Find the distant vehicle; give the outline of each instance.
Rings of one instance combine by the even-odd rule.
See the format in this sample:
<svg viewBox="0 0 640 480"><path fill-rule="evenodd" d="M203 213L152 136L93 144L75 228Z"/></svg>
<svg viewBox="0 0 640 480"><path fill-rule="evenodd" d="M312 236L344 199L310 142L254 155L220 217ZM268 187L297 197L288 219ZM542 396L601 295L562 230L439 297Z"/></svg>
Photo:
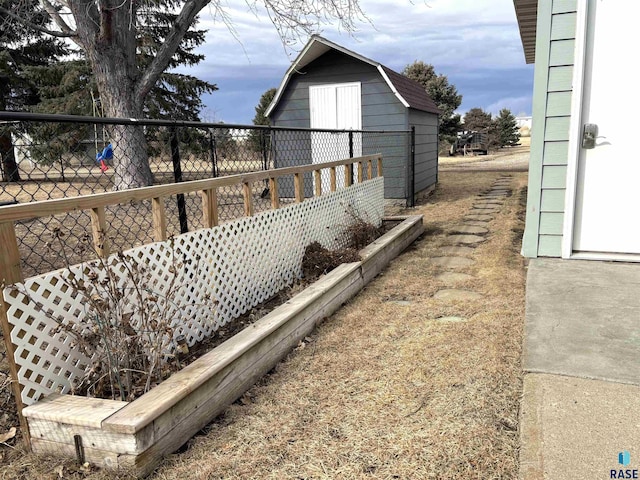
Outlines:
<svg viewBox="0 0 640 480"><path fill-rule="evenodd" d="M468 155L479 154L486 155L488 151L488 134L481 132L463 132L458 134L458 137L455 142L451 145L449 153L451 157L457 154Z"/></svg>

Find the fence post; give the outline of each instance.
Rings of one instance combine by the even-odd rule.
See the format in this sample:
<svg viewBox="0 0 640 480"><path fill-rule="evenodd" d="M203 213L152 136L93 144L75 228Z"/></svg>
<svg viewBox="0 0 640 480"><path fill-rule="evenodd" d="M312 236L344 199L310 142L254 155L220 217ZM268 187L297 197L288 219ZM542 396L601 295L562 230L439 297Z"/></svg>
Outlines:
<svg viewBox="0 0 640 480"><path fill-rule="evenodd" d="M215 179L218 176L217 161L216 144L215 139L212 133L212 129L208 129L209 137L209 155L212 167L212 175Z"/></svg>
<svg viewBox="0 0 640 480"><path fill-rule="evenodd" d="M354 156L353 132L354 131L349 131L348 133L349 143L349 158L353 158ZM350 166L350 178L353 179L354 177L354 166L352 163Z"/></svg>
<svg viewBox="0 0 640 480"><path fill-rule="evenodd" d="M92 209L90 213L92 226L92 233L94 249L95 249L98 256L105 258L109 256L109 244L107 235L107 231L105 215L105 207L101 206Z"/></svg>
<svg viewBox="0 0 640 480"><path fill-rule="evenodd" d="M22 414L24 406L21 395L22 391L22 387L19 381L18 372L18 367L15 361L15 352L16 348L11 338L12 327L9 323L7 313L7 308L4 299L4 293L0 289L0 324L6 348L5 354L9 367L13 392L16 402L17 410L22 433L27 447L31 449L30 436L26 420ZM0 244L3 248L0 252L0 286L9 285L23 281L23 276L20 264L20 256L13 222L4 222L0 224Z"/></svg>
<svg viewBox="0 0 640 480"><path fill-rule="evenodd" d="M248 182L243 182L243 192L244 214L246 216L254 216L254 208L253 201L251 184Z"/></svg>
<svg viewBox="0 0 640 480"><path fill-rule="evenodd" d="M179 183L183 181L181 167L177 129L174 125L170 128L171 134L171 138L170 143L175 182ZM188 232L188 227L185 200L184 194L177 194L177 203L180 227L180 232L184 233Z"/></svg>
<svg viewBox="0 0 640 480"><path fill-rule="evenodd" d="M408 194L409 194L408 203L409 207L415 207L415 126L412 126L410 136L410 171L409 180L410 182Z"/></svg>
<svg viewBox="0 0 640 480"><path fill-rule="evenodd" d="M271 204L273 209L278 209L280 205L279 201L279 197L278 186L277 178L273 177L268 179L269 188L270 192L271 200Z"/></svg>
<svg viewBox="0 0 640 480"><path fill-rule="evenodd" d="M166 225L166 217L163 197L156 197L152 199L152 214L153 224L154 240L158 242L167 240Z"/></svg>

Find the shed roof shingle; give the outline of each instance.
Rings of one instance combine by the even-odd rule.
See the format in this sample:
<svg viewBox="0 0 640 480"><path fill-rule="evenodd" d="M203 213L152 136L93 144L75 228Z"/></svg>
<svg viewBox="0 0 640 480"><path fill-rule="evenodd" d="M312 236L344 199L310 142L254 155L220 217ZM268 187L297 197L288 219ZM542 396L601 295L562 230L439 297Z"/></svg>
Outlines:
<svg viewBox="0 0 640 480"><path fill-rule="evenodd" d="M442 113L435 103L426 92L422 85L417 82L382 65L382 68L398 92L407 102L411 108L437 114Z"/></svg>

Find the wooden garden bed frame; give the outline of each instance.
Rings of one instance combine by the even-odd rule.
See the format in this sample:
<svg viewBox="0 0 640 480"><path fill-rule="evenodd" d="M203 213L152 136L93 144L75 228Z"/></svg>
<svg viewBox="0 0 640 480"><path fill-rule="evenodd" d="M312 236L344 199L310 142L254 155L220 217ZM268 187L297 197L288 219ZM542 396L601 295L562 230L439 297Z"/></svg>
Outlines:
<svg viewBox="0 0 640 480"><path fill-rule="evenodd" d="M132 468L140 477L149 474L165 454L173 452L238 398L306 336L318 322L332 313L353 296L423 232L422 216L402 218L402 223L361 251L362 261L342 265L286 303L137 399L131 403L67 395L52 394L28 407L23 406L14 355L15 347L11 341L11 327L7 318L4 299L0 297L0 318L24 439L36 453L62 454L108 468ZM304 201L304 173L313 172L315 183L314 196L322 195L321 169L330 169L330 191L336 191L336 170L343 167L346 187L373 178L375 161L378 176L382 176L382 156L373 155L321 164L299 166L211 179L3 207L0 213L0 281L9 284L23 281L14 222L79 210L90 210L94 248L99 255L107 257L110 252L106 237L105 206L132 201L152 200L154 241L167 240L164 197L182 193L201 192L204 224L208 228L218 224L216 188L242 183L245 215L253 216L252 183L269 180L272 208L279 208L278 178L294 175L295 202Z"/></svg>

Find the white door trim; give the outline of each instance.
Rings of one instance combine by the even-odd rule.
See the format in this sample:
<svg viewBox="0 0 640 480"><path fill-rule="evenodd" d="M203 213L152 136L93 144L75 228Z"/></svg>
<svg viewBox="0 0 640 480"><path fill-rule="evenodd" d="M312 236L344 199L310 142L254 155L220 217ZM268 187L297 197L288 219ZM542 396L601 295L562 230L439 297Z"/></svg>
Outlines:
<svg viewBox="0 0 640 480"><path fill-rule="evenodd" d="M571 112L568 152L568 157L562 242L561 249L562 258L574 258L573 243L574 232L578 168L581 152L583 92L584 88L586 48L589 9L588 8L589 0L577 2L575 50Z"/></svg>

